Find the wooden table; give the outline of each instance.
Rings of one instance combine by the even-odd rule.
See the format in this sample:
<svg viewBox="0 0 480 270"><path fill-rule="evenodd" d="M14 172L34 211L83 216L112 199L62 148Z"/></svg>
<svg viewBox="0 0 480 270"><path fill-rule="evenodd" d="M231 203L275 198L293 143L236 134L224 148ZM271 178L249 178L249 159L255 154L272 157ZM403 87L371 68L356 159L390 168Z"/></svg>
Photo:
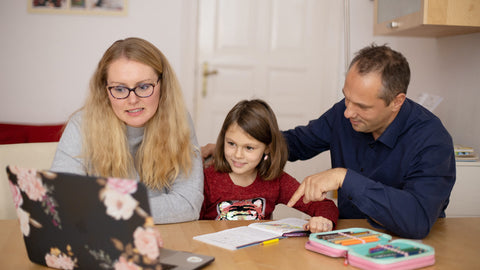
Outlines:
<svg viewBox="0 0 480 270"><path fill-rule="evenodd" d="M306 250L304 247L307 237L283 239L277 244L266 246L254 246L234 251L227 250L206 244L192 239L193 236L222 230L234 227L249 225L247 221L203 221L197 221L164 225L158 225L166 248L181 250L215 256L215 261L204 269L297 269L357 269L350 266L344 266L344 258L332 258ZM435 248L436 258L436 264L424 269L480 269L480 217L473 218L452 218L440 219L435 223L431 232L422 242ZM30 262L27 256L23 240L17 220L0 220L0 269L49 269ZM339 220L337 229L360 227L374 229L364 220Z"/></svg>

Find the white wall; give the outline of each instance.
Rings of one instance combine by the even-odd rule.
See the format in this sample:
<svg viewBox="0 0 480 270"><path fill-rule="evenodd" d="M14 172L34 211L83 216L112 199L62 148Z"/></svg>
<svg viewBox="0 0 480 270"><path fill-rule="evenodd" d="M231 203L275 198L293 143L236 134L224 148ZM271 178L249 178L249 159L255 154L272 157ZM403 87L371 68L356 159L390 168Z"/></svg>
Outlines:
<svg viewBox="0 0 480 270"><path fill-rule="evenodd" d="M167 56L176 70L182 84L187 105L192 113L194 98L194 71L195 51L194 47L196 27L195 1L191 0L130 0L128 17L32 14L27 13L26 1L6 1L0 10L0 57L1 61L0 70L0 122L41 123L56 123L65 121L71 113L83 104L89 79L99 59L105 50L113 41L130 36L144 37L159 47ZM480 34L474 34L441 38L421 38L373 36L373 0L350 0L350 56L359 49L373 42L380 44L387 43L404 54L410 62L412 75L408 96L414 99L423 92L444 96L444 100L434 112L440 117L457 143L469 145L480 151L480 122L477 118L480 112L476 104L480 99Z"/></svg>
<svg viewBox="0 0 480 270"><path fill-rule="evenodd" d="M86 96L89 80L104 51L116 40L132 36L145 38L157 46L167 57L176 71L184 87L191 89L184 92L190 108L193 100L193 86L189 63L193 62L183 59L189 57L193 59L194 55L187 45L196 29L189 24L196 21L194 17L189 17L194 1L186 0L171 1L167 0L129 0L128 15L123 17L91 15L41 14L27 13L27 0L5 1L0 9L0 57L1 61L0 70L1 93L0 102L0 122L23 123L58 123L66 121L69 115L82 105Z"/></svg>
<svg viewBox="0 0 480 270"><path fill-rule="evenodd" d="M472 146L480 153L480 122L478 118L480 111L478 104L480 100L480 33L440 38L399 37L385 36L373 36L373 1L367 0L350 0L350 21L351 33L350 40L351 54L372 42L379 44L387 43L394 49L403 53L409 62L412 74L411 82L408 91L407 96L415 100L420 93L424 92L442 96L445 100L433 111L440 118L452 136L455 143Z"/></svg>
<svg viewBox="0 0 480 270"><path fill-rule="evenodd" d="M438 71L433 80L438 80L439 94L445 97L444 104L441 105L437 114L447 126L457 143L473 146L479 155L480 153L480 76L480 34L462 35L461 36L438 39L435 44L438 61Z"/></svg>

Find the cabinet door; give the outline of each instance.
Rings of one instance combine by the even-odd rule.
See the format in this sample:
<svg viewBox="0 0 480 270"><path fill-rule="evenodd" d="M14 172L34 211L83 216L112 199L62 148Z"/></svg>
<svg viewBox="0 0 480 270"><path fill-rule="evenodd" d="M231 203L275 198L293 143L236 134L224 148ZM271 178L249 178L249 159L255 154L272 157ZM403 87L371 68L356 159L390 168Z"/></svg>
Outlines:
<svg viewBox="0 0 480 270"><path fill-rule="evenodd" d="M400 1L396 0L378 0L377 3L377 10L376 15L377 13L376 23L390 22L407 15L415 13L423 13L422 6L422 0L404 0Z"/></svg>
<svg viewBox="0 0 480 270"><path fill-rule="evenodd" d="M446 210L446 217L463 217L480 216L480 182L478 178L480 174L480 162L457 162L456 181L451 193L449 205Z"/></svg>
<svg viewBox="0 0 480 270"><path fill-rule="evenodd" d="M396 0L375 0L374 21L374 34L379 35L418 36L429 37L436 37L465 34L469 33L480 32L480 1L476 0L404 0L400 1Z"/></svg>

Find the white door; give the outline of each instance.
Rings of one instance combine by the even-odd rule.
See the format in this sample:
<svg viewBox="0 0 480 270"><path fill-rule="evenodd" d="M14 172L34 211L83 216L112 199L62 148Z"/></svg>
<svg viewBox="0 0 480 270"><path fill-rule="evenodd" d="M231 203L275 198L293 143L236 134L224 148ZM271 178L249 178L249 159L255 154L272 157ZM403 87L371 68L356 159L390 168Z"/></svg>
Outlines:
<svg viewBox="0 0 480 270"><path fill-rule="evenodd" d="M200 145L215 142L226 114L239 101L243 99L260 98L266 100L275 111L281 130L305 124L331 107L338 98L343 84L343 1L333 0L199 0L198 60L197 65L197 84L195 108L195 116L196 130ZM300 181L306 176L330 167L329 155L327 153L307 162L288 163L286 170Z"/></svg>

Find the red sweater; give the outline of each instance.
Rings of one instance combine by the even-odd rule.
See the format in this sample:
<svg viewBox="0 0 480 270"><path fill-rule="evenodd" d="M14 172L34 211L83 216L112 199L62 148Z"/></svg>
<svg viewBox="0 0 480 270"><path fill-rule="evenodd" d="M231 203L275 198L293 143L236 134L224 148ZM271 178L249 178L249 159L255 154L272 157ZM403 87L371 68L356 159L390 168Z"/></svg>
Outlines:
<svg viewBox="0 0 480 270"><path fill-rule="evenodd" d="M199 219L235 220L240 220L271 219L271 215L276 205L281 203L286 204L300 185L298 181L286 173L284 173L278 178L268 181L262 179L258 176L252 184L246 187L236 186L227 173L222 173L216 172L212 165L204 170L204 200ZM328 199L317 202L312 202L305 205L301 198L293 207L312 216L322 216L330 220L336 225L339 214L338 209L334 202Z"/></svg>

